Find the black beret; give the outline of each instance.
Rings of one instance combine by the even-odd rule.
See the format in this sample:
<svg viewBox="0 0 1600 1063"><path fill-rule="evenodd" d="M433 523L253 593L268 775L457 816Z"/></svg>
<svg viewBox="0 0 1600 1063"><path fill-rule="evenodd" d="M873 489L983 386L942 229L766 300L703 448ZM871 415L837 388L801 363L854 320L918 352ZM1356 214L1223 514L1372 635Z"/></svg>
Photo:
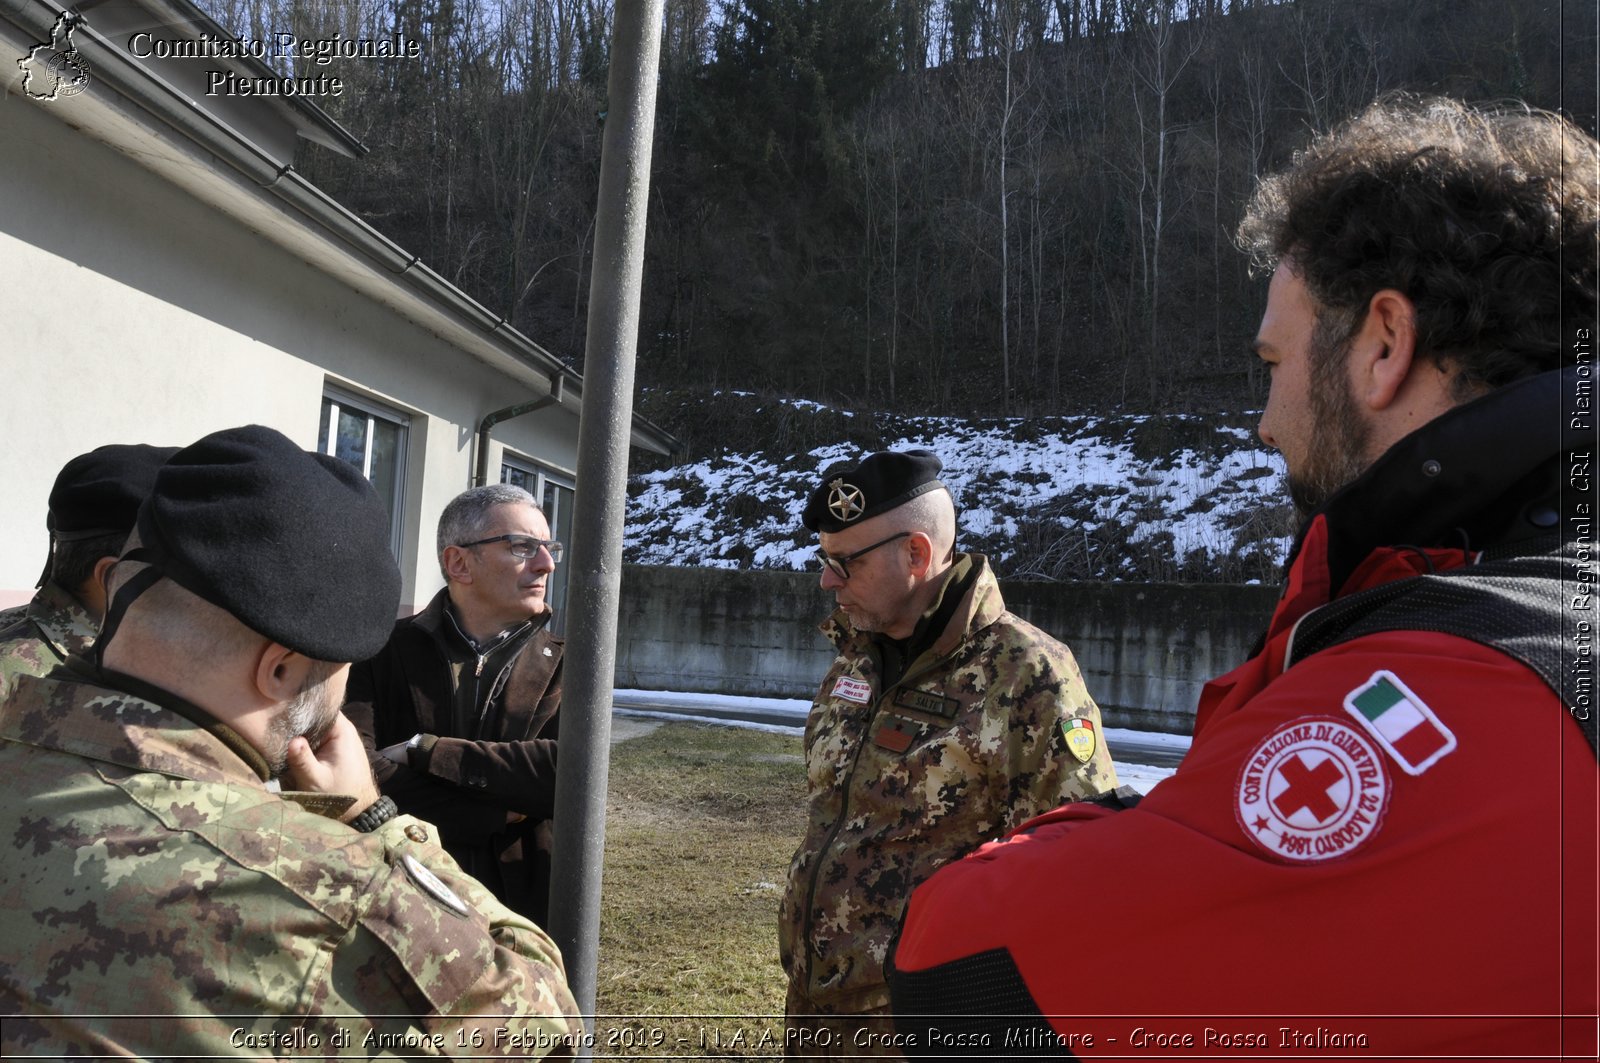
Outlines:
<svg viewBox="0 0 1600 1063"><path fill-rule="evenodd" d="M381 651L391 631L399 605L400 575L391 551L386 508L360 471L339 459L302 450L275 429L252 425L214 433L177 453L161 470L139 515L140 559L148 558L169 578L201 598L224 609L254 631L308 657L331 662L361 661Z"/></svg>
<svg viewBox="0 0 1600 1063"><path fill-rule="evenodd" d="M153 488L158 471L180 448L113 444L100 447L72 459L59 471L49 496L48 527L57 540L72 541L102 535L120 534L126 536L133 528L141 504Z"/></svg>
<svg viewBox="0 0 1600 1063"><path fill-rule="evenodd" d="M945 487L937 478L942 466L940 459L929 450L915 449L902 452L883 451L871 454L854 466L836 464L823 474L821 485L813 491L802 514L803 526L814 532L837 532L897 507L926 492Z"/></svg>

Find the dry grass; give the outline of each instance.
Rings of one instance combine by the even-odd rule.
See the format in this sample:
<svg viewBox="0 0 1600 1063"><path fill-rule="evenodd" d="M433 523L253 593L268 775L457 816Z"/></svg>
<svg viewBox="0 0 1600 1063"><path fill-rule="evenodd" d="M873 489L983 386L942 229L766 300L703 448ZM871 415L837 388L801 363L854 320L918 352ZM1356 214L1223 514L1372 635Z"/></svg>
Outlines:
<svg viewBox="0 0 1600 1063"><path fill-rule="evenodd" d="M616 745L612 752L596 1009L603 1017L596 1022L595 1056L711 1057L780 1054L785 980L777 958L776 916L788 864L804 826L805 779L798 738L763 732L668 722L651 733Z"/></svg>

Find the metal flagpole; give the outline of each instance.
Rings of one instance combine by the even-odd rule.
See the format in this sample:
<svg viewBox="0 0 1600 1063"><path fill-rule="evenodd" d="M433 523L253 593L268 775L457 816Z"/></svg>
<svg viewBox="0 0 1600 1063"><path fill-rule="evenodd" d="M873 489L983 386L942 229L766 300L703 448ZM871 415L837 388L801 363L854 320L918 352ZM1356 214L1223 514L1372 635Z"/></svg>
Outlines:
<svg viewBox="0 0 1600 1063"><path fill-rule="evenodd" d="M564 957L570 987L584 1015L594 1015L611 714L629 443L663 0L625 0L616 5L602 152L579 435L575 517L571 537L566 641L555 810L551 933Z"/></svg>

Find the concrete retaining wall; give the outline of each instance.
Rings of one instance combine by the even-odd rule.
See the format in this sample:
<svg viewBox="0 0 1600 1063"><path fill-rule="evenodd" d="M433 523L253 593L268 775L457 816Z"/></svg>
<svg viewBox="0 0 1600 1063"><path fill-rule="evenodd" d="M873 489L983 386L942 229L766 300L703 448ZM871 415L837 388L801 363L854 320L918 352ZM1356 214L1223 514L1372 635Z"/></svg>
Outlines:
<svg viewBox="0 0 1600 1063"><path fill-rule="evenodd" d="M781 697L811 697L834 654L816 627L832 610L832 596L821 591L815 574L694 568L627 566L623 579L616 681L618 687ZM1189 733L1200 688L1209 679L1241 663L1263 629L1277 595L1274 588L1256 586L1099 583L1001 583L1009 608L1069 644L1109 725Z"/></svg>

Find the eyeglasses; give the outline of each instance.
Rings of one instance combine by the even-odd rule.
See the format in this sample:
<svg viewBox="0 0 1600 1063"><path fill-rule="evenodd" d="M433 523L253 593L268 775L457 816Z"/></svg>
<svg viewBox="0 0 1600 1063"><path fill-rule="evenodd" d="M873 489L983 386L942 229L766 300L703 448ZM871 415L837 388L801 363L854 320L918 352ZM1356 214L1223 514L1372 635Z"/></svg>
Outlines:
<svg viewBox="0 0 1600 1063"><path fill-rule="evenodd" d="M818 559L822 565L842 580L847 580L851 577L847 565L884 545L909 536L911 532L903 531L845 556L832 556L819 547L817 551Z"/></svg>
<svg viewBox="0 0 1600 1063"><path fill-rule="evenodd" d="M562 542L551 540L543 540L519 534L505 534L472 542L457 544L460 548L470 548L505 541L514 557L525 560L535 558L541 548L547 550L553 562L559 564L562 560L564 549Z"/></svg>

